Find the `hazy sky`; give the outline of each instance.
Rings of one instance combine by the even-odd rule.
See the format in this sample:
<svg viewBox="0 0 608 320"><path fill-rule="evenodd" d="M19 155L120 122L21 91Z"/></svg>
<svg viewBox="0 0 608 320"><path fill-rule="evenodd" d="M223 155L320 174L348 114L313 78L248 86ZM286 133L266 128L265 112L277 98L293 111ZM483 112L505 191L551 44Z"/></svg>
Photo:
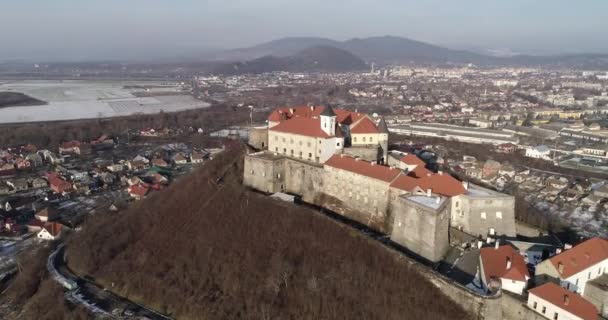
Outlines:
<svg viewBox="0 0 608 320"><path fill-rule="evenodd" d="M476 48L509 49L520 52L541 53L586 52L608 52L608 1L601 0L400 0L146 0L0 0L0 59L14 58L85 59L171 56L188 55L206 48L222 48L241 47L286 36L321 36L341 40L353 37L363 37L377 35L395 35L458 48Z"/></svg>

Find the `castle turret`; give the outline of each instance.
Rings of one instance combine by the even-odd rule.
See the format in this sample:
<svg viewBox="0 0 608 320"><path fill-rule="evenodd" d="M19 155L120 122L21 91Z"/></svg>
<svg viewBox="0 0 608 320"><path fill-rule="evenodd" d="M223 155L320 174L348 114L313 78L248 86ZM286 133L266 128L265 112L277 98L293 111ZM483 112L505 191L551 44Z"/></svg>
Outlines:
<svg viewBox="0 0 608 320"><path fill-rule="evenodd" d="M335 136L336 115L332 108L328 105L328 106L324 107L324 109L320 115L320 122L321 128L326 134L330 136Z"/></svg>

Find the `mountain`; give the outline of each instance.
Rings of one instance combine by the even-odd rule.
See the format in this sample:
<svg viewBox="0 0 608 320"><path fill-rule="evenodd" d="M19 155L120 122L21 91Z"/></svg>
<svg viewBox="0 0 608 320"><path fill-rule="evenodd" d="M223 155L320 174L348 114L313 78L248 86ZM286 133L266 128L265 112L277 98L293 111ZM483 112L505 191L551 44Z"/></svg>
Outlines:
<svg viewBox="0 0 608 320"><path fill-rule="evenodd" d="M231 75L246 74L257 74L278 71L301 72L340 72L359 71L367 68L365 62L360 58L345 50L329 46L315 46L298 51L296 54L283 57L271 55L244 62L228 63L221 65L213 71L216 74ZM281 52L287 52L286 48Z"/></svg>
<svg viewBox="0 0 608 320"><path fill-rule="evenodd" d="M218 51L213 54L205 55L203 57L204 59L216 61L243 61L256 59L266 56L285 57L293 55L304 49L321 46L327 46L338 47L340 42L331 39L311 37L291 37L274 40L250 47L244 48L233 49L222 51Z"/></svg>
<svg viewBox="0 0 608 320"><path fill-rule="evenodd" d="M242 184L243 161L246 150L241 144L232 144L205 165L179 180L168 188L132 205L124 211L116 213L98 213L67 241L67 261L71 270L90 277L108 288L178 319L403 319L404 315L413 319L473 319L471 315L443 294L442 290L420 273L419 268L380 244L310 208L286 203L246 189Z"/></svg>
<svg viewBox="0 0 608 320"><path fill-rule="evenodd" d="M566 67L608 69L608 54L580 54L541 56L512 54L506 55L485 54L466 50L456 50L402 37L387 36L379 37L357 38L344 41L339 41L323 38L285 38L268 42L247 48L234 49L216 53L212 56L205 56L204 59L219 61L241 61L257 59L264 56L287 57L307 48L322 46L328 46L347 51L369 63L375 63L379 65L400 64L445 64L449 63L464 64L472 63L480 66L497 65L541 66L556 67Z"/></svg>

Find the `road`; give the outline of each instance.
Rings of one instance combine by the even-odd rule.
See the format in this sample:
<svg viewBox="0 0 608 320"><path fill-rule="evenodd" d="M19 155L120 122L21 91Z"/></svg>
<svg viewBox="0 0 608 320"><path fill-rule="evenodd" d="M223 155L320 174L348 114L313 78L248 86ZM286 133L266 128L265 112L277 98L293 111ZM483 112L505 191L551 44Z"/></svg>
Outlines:
<svg viewBox="0 0 608 320"><path fill-rule="evenodd" d="M75 282L78 286L78 289L68 292L65 297L70 297L70 300L82 303L86 302L90 310L97 308L107 313L106 317L118 319L142 319L161 320L174 319L120 296L93 282L78 276L71 271L65 263L65 251L63 247L60 247L58 253L54 257L54 265L58 273L65 278Z"/></svg>

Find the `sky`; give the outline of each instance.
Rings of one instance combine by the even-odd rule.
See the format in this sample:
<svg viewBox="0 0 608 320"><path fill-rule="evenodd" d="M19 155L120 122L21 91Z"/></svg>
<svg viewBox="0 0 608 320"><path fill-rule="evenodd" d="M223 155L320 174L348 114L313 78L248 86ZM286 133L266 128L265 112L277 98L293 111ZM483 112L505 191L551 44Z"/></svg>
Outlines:
<svg viewBox="0 0 608 320"><path fill-rule="evenodd" d="M608 53L608 1L602 0L376 0L0 0L0 59L43 59L52 60L123 59L192 56L210 49L244 47L283 37L304 36L316 36L342 40L357 37L389 35L400 36L459 49L492 49L535 54L550 54L583 52Z"/></svg>

